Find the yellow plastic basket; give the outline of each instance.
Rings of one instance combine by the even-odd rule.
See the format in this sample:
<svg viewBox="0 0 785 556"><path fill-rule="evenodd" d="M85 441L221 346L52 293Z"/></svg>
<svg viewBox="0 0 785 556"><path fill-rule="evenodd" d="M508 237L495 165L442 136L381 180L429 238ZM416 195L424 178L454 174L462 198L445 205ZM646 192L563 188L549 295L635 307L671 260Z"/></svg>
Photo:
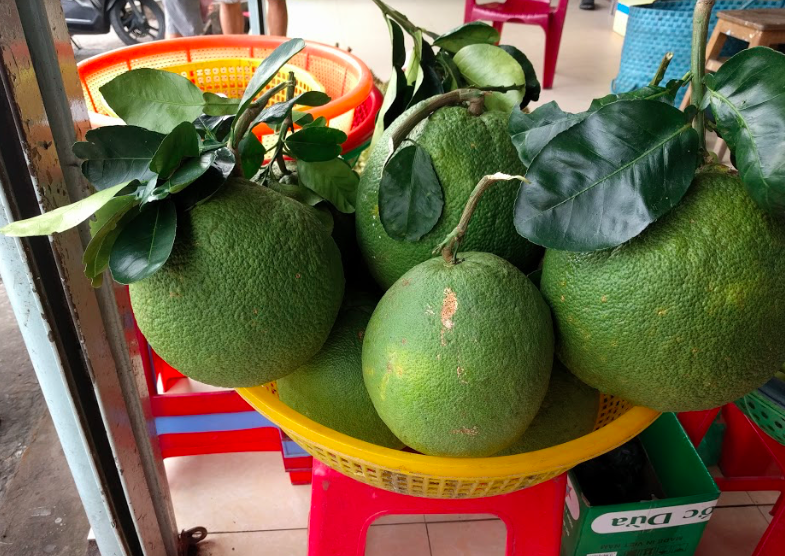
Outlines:
<svg viewBox="0 0 785 556"><path fill-rule="evenodd" d="M567 443L541 450L512 456L477 458L453 458L435 457L389 449L358 440L321 425L288 407L278 399L274 384L238 389L238 393L254 408L280 427L289 437L324 464L350 477L375 487L398 493L429 498L474 498L504 494L541 483L569 470L576 465L617 447L640 433L660 415L657 411L632 405L618 398L603 393L594 432Z"/></svg>

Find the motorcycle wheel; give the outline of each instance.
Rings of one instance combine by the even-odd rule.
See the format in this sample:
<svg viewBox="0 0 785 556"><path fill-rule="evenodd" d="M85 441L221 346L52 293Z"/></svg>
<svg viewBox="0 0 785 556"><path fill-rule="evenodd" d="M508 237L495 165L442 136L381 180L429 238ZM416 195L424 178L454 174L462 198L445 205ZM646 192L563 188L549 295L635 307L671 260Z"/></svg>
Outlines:
<svg viewBox="0 0 785 556"><path fill-rule="evenodd" d="M165 15L158 3L154 0L128 0L124 2L116 3L109 13L110 22L112 27L121 40L127 45L131 45L158 40L164 38L165 28ZM131 2L135 3L138 11L144 16L140 19L132 8Z"/></svg>

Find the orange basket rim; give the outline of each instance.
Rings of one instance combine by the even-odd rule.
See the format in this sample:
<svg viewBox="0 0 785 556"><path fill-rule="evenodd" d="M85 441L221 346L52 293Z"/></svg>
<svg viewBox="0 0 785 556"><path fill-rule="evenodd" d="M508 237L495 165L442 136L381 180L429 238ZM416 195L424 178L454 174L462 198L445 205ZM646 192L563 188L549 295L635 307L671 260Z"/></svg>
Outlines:
<svg viewBox="0 0 785 556"><path fill-rule="evenodd" d="M108 66L125 62L130 70L131 59L196 49L219 48L245 48L249 50L247 58L259 59L253 53L253 48L274 48L290 39L286 37L250 35L209 35L204 36L169 39L123 47L82 60L77 65L83 87L86 87L85 77ZM353 68L359 77L357 86L322 106L305 109L315 117L324 116L329 120L355 108L367 98L373 87L373 79L370 70L364 62L350 53L322 43L306 40L305 47L300 53L315 54ZM190 57L184 63L191 63Z"/></svg>
<svg viewBox="0 0 785 556"><path fill-rule="evenodd" d="M588 434L568 442L543 449L514 455L477 458L455 458L431 456L386 448L348 436L316 422L290 408L276 397L264 385L251 388L237 388L237 392L254 408L285 431L290 431L333 452L376 465L394 469L408 474L468 478L484 478L496 476L516 476L541 474L560 469L566 470L615 448L636 436L660 416L660 412L640 406L634 406L610 423Z"/></svg>

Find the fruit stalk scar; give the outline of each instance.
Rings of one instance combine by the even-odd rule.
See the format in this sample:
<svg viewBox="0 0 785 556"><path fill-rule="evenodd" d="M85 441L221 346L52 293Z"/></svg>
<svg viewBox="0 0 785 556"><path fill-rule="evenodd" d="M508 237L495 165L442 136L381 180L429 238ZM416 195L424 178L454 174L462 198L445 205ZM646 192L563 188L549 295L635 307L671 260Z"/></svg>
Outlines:
<svg viewBox="0 0 785 556"><path fill-rule="evenodd" d="M518 175L511 175L498 172L494 174L484 176L478 183L470 195L458 224L454 229L436 248L432 253L436 254L440 252L446 263L457 264L457 260L458 248L464 237L467 231L469 223L482 195L494 184L501 181L507 181L517 179L526 182L525 177Z"/></svg>

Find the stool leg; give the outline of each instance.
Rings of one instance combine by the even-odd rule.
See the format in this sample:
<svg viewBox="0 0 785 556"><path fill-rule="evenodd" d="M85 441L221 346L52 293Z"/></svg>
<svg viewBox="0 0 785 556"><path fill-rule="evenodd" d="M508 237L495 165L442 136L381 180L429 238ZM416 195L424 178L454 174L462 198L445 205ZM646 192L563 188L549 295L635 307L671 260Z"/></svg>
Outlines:
<svg viewBox="0 0 785 556"><path fill-rule="evenodd" d="M553 85L562 32L562 26L557 24L554 18L550 17L547 27L544 27L545 33L545 55L542 88L546 89L551 89Z"/></svg>
<svg viewBox="0 0 785 556"><path fill-rule="evenodd" d="M684 412L678 414L678 418L693 445L697 448L700 444L711 425L716 418L721 408L720 407L709 410Z"/></svg>
<svg viewBox="0 0 785 556"><path fill-rule="evenodd" d="M367 501L362 488L368 488L353 480L336 473L329 473L328 468L318 461L314 461L312 480L312 495L309 522L308 556L364 556L368 528L375 517L368 517L368 512L358 511L358 507L364 507ZM331 495L331 490L338 495Z"/></svg>
<svg viewBox="0 0 785 556"><path fill-rule="evenodd" d="M493 28L497 30L498 31L500 36L501 36L502 30L504 23L501 21L493 21L492 24Z"/></svg>
<svg viewBox="0 0 785 556"><path fill-rule="evenodd" d="M502 496L497 498L498 502L494 507L493 513L503 520L507 528L507 543L506 556L558 556L560 552L565 498L566 473L551 480L515 493L515 497ZM526 499L521 498L525 493Z"/></svg>
<svg viewBox="0 0 785 556"><path fill-rule="evenodd" d="M780 496L777 509L772 520L757 546L753 556L781 556L785 542L785 504L782 503L783 496Z"/></svg>

